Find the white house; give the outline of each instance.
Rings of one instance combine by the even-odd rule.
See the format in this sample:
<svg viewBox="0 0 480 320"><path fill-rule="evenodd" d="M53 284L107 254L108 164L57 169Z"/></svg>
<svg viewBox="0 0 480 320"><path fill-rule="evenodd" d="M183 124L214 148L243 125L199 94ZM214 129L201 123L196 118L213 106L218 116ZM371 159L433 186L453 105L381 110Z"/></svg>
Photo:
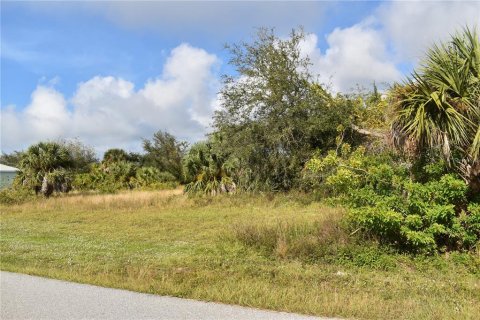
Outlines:
<svg viewBox="0 0 480 320"><path fill-rule="evenodd" d="M2 189L11 185L19 169L9 166L2 164L0 164L0 189Z"/></svg>

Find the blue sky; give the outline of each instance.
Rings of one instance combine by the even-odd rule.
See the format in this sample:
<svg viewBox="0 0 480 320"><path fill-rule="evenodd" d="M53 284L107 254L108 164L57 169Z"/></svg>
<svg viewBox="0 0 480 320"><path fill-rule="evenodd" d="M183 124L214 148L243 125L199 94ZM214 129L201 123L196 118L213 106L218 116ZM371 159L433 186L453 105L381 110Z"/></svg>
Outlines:
<svg viewBox="0 0 480 320"><path fill-rule="evenodd" d="M309 34L301 50L313 60L312 72L320 74L320 80L329 84L333 91L348 91L358 85L368 87L374 81L387 84L400 80L415 66L429 42L446 38L449 34L463 25L480 25L480 2L302 2L236 2L232 1L210 2L118 2L19 2L1 1L1 150L5 152L21 149L41 139L78 138L102 151L109 147L140 148L140 139L161 128L191 142L201 139L209 129L209 119L219 104L216 94L220 85L220 74L234 72L228 64L228 53L223 48L223 44L249 40L257 27L274 27L280 36L286 35L290 29L302 25Z"/></svg>

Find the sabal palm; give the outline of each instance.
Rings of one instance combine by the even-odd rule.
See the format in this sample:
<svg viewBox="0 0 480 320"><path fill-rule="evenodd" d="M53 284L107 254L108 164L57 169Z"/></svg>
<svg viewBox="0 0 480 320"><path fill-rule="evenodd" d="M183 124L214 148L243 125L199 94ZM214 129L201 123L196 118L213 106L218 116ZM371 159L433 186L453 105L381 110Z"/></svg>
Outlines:
<svg viewBox="0 0 480 320"><path fill-rule="evenodd" d="M58 169L64 169L71 165L71 157L68 151L62 146L56 143L50 142L40 142L40 143L30 146L19 163L24 176L37 181L41 181L44 175Z"/></svg>
<svg viewBox="0 0 480 320"><path fill-rule="evenodd" d="M416 152L428 149L440 148L445 159L451 164L459 167L459 163L467 161L470 167L478 165L480 153L480 44L477 31L466 28L463 33L454 35L448 43L433 46L428 52L419 69L402 85L396 85L393 90L394 106L396 113L392 126L392 131L397 140L401 145L407 141L414 142Z"/></svg>

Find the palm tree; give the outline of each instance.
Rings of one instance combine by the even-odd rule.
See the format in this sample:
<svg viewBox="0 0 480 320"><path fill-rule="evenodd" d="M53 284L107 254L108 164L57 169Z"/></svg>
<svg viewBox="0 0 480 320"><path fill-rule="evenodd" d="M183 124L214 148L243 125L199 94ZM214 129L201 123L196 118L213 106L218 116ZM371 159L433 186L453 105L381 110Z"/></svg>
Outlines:
<svg viewBox="0 0 480 320"><path fill-rule="evenodd" d="M460 173L471 187L473 192L480 191L480 43L477 31L465 28L462 33L454 34L449 42L432 46L420 66L405 83L395 85L392 91L393 102L396 115L392 124L392 132L396 145L405 149L417 156L433 150L438 151L450 167Z"/></svg>
<svg viewBox="0 0 480 320"><path fill-rule="evenodd" d="M66 181L66 171L72 164L72 159L70 154L66 148L58 143L50 142L40 142L40 143L30 146L24 154L19 164L21 171L20 178L23 184L34 188L37 194L40 190L46 197L50 196L54 189L59 190L67 190L69 186L62 186Z"/></svg>
<svg viewBox="0 0 480 320"><path fill-rule="evenodd" d="M192 181L185 186L185 192L193 194L200 193L214 195L227 192L232 193L236 191L236 185L232 178L232 174L233 168L231 163L227 161L222 155L216 153L209 142L200 142L193 145L187 154L184 160L185 172L188 176L186 180Z"/></svg>

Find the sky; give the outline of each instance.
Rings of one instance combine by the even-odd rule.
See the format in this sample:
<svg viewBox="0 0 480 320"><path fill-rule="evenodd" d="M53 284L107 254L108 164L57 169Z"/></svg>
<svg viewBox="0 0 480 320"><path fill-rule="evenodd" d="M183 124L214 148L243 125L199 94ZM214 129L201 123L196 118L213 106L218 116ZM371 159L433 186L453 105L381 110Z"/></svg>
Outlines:
<svg viewBox="0 0 480 320"><path fill-rule="evenodd" d="M157 130L163 130L191 143L202 140L211 129L211 118L215 110L221 107L218 97L222 74L234 74L236 70L228 63L230 56L224 45L252 40L258 27L274 28L277 36L286 37L292 29L302 26L307 34L299 49L312 60L311 72L334 92L348 92L358 87L371 88L374 81L383 88L405 78L418 64L424 52L432 43L448 39L449 35L467 25L480 27L480 1L410 1L396 2L358 1L244 1L67 1L15 1L1 0L0 93L0 150L6 153L26 148L33 143L45 140L78 139L102 153L109 148L124 148L131 151L140 151L142 138L150 138Z"/></svg>

